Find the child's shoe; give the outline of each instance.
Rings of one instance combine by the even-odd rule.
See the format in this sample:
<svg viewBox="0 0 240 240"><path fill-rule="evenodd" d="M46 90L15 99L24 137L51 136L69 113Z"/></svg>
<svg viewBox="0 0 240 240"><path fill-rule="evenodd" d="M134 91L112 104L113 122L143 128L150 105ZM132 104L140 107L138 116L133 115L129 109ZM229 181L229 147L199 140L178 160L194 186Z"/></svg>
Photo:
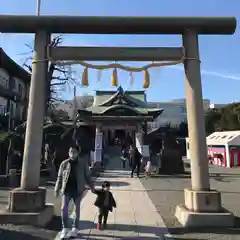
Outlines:
<svg viewBox="0 0 240 240"><path fill-rule="evenodd" d="M101 230L101 224L99 222L97 225L97 230Z"/></svg>

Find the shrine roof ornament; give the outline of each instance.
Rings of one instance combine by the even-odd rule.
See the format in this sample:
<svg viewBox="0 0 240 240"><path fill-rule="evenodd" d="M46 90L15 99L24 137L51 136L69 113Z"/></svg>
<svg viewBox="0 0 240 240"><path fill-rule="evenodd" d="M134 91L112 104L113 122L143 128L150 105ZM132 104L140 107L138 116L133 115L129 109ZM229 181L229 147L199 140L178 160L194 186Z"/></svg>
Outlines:
<svg viewBox="0 0 240 240"><path fill-rule="evenodd" d="M126 93L120 85L117 90L111 97L107 99L103 102L98 105L100 107L108 107L114 105L127 105L133 107L135 107L146 108L147 106L145 102L140 100L133 97L127 92Z"/></svg>

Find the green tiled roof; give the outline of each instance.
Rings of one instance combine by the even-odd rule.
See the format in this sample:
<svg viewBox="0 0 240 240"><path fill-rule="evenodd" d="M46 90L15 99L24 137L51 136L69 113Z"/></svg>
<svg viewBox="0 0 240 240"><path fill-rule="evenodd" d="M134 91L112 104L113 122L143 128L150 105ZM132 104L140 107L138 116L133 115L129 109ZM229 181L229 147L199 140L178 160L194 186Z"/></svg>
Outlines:
<svg viewBox="0 0 240 240"><path fill-rule="evenodd" d="M94 97L94 101L93 106L98 106L102 104L111 98L115 94L120 90L123 91L121 87L116 91L96 91L96 95ZM125 95L137 102L141 105L143 104L146 105L145 96L145 91L125 91L124 94Z"/></svg>
<svg viewBox="0 0 240 240"><path fill-rule="evenodd" d="M87 111L92 113L94 115L99 115L103 114L109 109L121 107L131 109L136 112L136 115L140 114L141 115L150 115L155 116L155 117L162 113L163 109L151 108L147 107L145 92L143 91L125 91L125 93L121 87L119 87L117 91L96 91L96 94L94 98L94 101L92 106L86 109ZM121 100L126 102L128 102L124 104L122 103L117 103L118 96L120 96ZM116 99L116 103L114 102Z"/></svg>
<svg viewBox="0 0 240 240"><path fill-rule="evenodd" d="M86 110L90 111L94 114L103 114L106 110L110 108L111 107L100 107L96 106L95 108L94 106L89 108ZM134 108L135 110L141 114L148 114L148 110L144 108ZM121 106L120 104L119 106Z"/></svg>

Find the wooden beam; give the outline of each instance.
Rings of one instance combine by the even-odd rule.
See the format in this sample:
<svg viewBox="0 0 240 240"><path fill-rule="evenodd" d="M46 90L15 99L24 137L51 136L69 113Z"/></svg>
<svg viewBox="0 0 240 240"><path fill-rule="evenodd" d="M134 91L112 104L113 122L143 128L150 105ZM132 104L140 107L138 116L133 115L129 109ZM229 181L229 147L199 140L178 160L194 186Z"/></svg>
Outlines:
<svg viewBox="0 0 240 240"><path fill-rule="evenodd" d="M236 27L236 18L232 17L112 17L100 16L96 17L92 16L43 16L9 15L0 15L0 32L19 33L34 33L39 30L44 30L50 33L58 33L101 34L183 34L186 29L196 29L199 34L234 34Z"/></svg>
<svg viewBox="0 0 240 240"><path fill-rule="evenodd" d="M74 60L97 61L155 61L168 61L181 60L183 56L183 50L181 47L177 48L167 48L169 47L157 48L152 47L147 48L119 47L51 47L50 50L50 56L55 60Z"/></svg>

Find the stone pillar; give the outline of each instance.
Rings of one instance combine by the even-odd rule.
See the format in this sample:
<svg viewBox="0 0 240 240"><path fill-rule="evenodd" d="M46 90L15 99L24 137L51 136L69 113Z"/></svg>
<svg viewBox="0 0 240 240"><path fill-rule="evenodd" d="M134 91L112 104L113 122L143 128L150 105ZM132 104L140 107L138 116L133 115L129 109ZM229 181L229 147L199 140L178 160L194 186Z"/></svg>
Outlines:
<svg viewBox="0 0 240 240"><path fill-rule="evenodd" d="M21 189L28 190L35 190L39 187L40 169L41 150L42 144L43 128L45 112L45 103L46 85L46 81L48 65L48 61L43 61L46 57L46 48L49 43L49 34L43 31L40 31L35 34L34 55L32 69L32 73L30 89L29 98L28 112L25 141L22 172L21 183Z"/></svg>
<svg viewBox="0 0 240 240"><path fill-rule="evenodd" d="M46 204L46 188L39 188L40 172L40 167L41 153L43 129L45 110L46 76L47 78L48 62L46 59L46 54L47 46L50 41L50 35L44 31L40 31L35 34L34 53L29 100L26 132L21 181L21 186L19 189L15 189L9 192L9 198L8 211L0 213L0 217L4 217L7 223L27 224L44 226L52 219L54 212L53 204Z"/></svg>
<svg viewBox="0 0 240 240"><path fill-rule="evenodd" d="M194 31L187 31L183 36L183 42L188 60L185 61L185 75L186 95L187 115L189 134L189 139L191 162L191 169L192 175L191 179L192 185L192 189L197 190L210 190L207 154L204 111L203 109L202 88L201 82L200 63L198 41L198 34Z"/></svg>
<svg viewBox="0 0 240 240"><path fill-rule="evenodd" d="M189 136L191 171L191 177L192 189L184 189L185 205L176 206L176 216L182 225L190 227L223 226L229 226L233 225L234 221L233 215L222 208L221 201L221 197L219 192L210 189L207 152L206 144L205 123L203 105L200 66L198 39L198 33L194 30L187 30L183 35L183 44L185 49L186 59L184 64L185 68L186 99Z"/></svg>

